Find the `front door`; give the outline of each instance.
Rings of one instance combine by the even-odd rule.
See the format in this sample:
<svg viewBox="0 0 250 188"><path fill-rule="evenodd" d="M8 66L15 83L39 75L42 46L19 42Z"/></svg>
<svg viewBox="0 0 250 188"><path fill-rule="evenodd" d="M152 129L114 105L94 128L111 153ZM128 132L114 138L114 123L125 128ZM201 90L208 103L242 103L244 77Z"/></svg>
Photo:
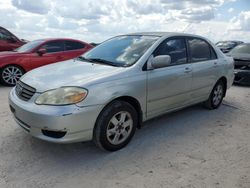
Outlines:
<svg viewBox="0 0 250 188"><path fill-rule="evenodd" d="M64 42L62 41L50 41L52 42L48 42L39 48L38 50L41 49L46 49L46 53L41 55L39 53L35 52L31 54L30 62L31 64L32 69L38 67L61 61L65 60L64 59L63 53L64 55Z"/></svg>
<svg viewBox="0 0 250 188"><path fill-rule="evenodd" d="M158 47L153 54L153 56L164 55L169 55L171 58L171 64L167 67L157 69L149 70L147 72L147 118L151 118L160 114L171 110L180 107L185 106L188 102L190 96L189 93L191 89L192 75L192 65L188 62L187 55L186 42L184 38L170 38L161 43Z"/></svg>

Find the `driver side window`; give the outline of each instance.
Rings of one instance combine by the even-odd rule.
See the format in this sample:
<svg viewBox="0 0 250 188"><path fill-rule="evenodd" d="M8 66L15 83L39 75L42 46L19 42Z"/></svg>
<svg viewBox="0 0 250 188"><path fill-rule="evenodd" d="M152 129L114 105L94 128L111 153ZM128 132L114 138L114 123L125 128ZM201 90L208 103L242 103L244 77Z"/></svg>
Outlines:
<svg viewBox="0 0 250 188"><path fill-rule="evenodd" d="M39 48L42 49L46 49L46 53L52 53L64 51L64 42L62 41L51 41L53 42L49 42L47 43L41 47Z"/></svg>
<svg viewBox="0 0 250 188"><path fill-rule="evenodd" d="M171 65L174 64L182 64L187 62L187 52L186 48L185 39L183 38L175 38L173 39L168 39L162 42L153 53L154 57L156 56L163 55L169 55L171 58Z"/></svg>

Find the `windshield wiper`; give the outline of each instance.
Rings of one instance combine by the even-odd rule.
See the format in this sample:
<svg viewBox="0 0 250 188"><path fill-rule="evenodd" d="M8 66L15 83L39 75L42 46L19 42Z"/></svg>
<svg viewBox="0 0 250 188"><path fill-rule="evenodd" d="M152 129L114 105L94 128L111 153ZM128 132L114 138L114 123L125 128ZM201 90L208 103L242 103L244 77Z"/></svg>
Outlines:
<svg viewBox="0 0 250 188"><path fill-rule="evenodd" d="M124 66L125 68L125 65L120 65L116 63L106 60L99 58L86 58L82 56L79 56L77 59L93 63L97 63L107 65L119 67Z"/></svg>
<svg viewBox="0 0 250 188"><path fill-rule="evenodd" d="M99 58L91 58L89 59L88 60L99 63L107 65L116 66L116 67L123 66L116 63L106 60Z"/></svg>
<svg viewBox="0 0 250 188"><path fill-rule="evenodd" d="M82 56L80 56L75 59L86 61L93 63L95 62Z"/></svg>

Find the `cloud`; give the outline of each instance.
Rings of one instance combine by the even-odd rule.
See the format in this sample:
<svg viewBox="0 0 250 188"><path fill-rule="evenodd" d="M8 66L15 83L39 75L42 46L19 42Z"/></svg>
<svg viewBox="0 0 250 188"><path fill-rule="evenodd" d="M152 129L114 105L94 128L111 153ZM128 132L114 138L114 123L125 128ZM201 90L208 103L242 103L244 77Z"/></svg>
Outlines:
<svg viewBox="0 0 250 188"><path fill-rule="evenodd" d="M198 22L210 20L214 18L214 11L212 7L208 6L203 6L205 7L197 8L192 8L186 9L173 13L175 19L182 20L190 22Z"/></svg>
<svg viewBox="0 0 250 188"><path fill-rule="evenodd" d="M48 0L39 0L39 2L34 0L12 0L12 5L17 8L23 10L33 13L40 14L47 14L49 11L51 7L50 1Z"/></svg>
<svg viewBox="0 0 250 188"><path fill-rule="evenodd" d="M246 11L236 16L229 22L215 22L219 14L224 14L231 11L230 9L223 12L217 12L218 8L229 2L236 0L146 0L124 0L120 1L114 0L58 0L41 0L37 1L31 0L1 0L0 7L0 17L5 19L0 19L0 25L8 28L24 38L31 40L39 38L60 37L68 37L80 39L91 42L100 42L115 35L134 32L147 31L171 31L186 32L204 35L215 40L230 37L249 38L249 15ZM238 35L240 32L242 36Z"/></svg>
<svg viewBox="0 0 250 188"><path fill-rule="evenodd" d="M230 13L232 13L234 10L234 8L229 8L228 11Z"/></svg>
<svg viewBox="0 0 250 188"><path fill-rule="evenodd" d="M16 9L10 8L12 9L6 8L0 8L0 18L4 18L5 19L1 19L0 24L2 26L9 28L15 28L16 26L17 19L19 16L15 10Z"/></svg>
<svg viewBox="0 0 250 188"><path fill-rule="evenodd" d="M237 17L232 18L230 22L231 22L231 24L229 28L231 30L235 30L250 31L250 11L245 11L241 12Z"/></svg>

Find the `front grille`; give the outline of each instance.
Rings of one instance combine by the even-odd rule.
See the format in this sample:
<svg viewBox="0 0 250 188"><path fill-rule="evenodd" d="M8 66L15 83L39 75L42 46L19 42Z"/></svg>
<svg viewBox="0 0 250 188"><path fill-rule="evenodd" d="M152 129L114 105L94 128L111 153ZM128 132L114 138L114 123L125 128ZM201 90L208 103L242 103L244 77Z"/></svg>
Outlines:
<svg viewBox="0 0 250 188"><path fill-rule="evenodd" d="M25 101L26 101L30 100L35 93L36 91L36 89L20 81L18 81L17 85L16 83L15 91L17 96L21 99Z"/></svg>

